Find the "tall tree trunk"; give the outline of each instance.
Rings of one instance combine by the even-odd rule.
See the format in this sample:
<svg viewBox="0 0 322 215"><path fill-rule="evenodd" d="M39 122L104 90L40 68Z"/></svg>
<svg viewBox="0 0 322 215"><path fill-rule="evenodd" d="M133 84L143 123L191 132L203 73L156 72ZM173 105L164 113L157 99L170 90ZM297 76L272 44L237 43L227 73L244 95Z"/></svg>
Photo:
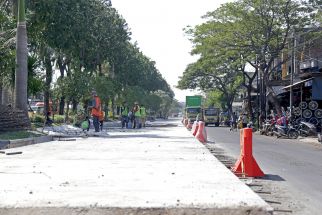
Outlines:
<svg viewBox="0 0 322 215"><path fill-rule="evenodd" d="M28 51L27 48L27 35L25 17L25 0L19 0L18 5L18 18L16 38L16 60L15 83L15 94L14 99L15 103L15 107L19 109L24 110L27 115L27 83L28 79L27 60Z"/></svg>
<svg viewBox="0 0 322 215"><path fill-rule="evenodd" d="M69 107L70 101L67 101L67 108L65 112L65 123L69 123Z"/></svg>
<svg viewBox="0 0 322 215"><path fill-rule="evenodd" d="M262 109L261 109L264 114L265 119L266 118L267 112L266 108L267 100L267 89L268 77L268 73L264 71L263 76L262 91L263 96L262 99L263 99L262 102Z"/></svg>
<svg viewBox="0 0 322 215"><path fill-rule="evenodd" d="M72 101L72 111L75 112L77 111L78 101L77 102L74 98Z"/></svg>
<svg viewBox="0 0 322 215"><path fill-rule="evenodd" d="M233 111L232 108L232 104L234 100L235 96L232 96L226 95L227 100L226 104L227 106L228 116L230 117Z"/></svg>
<svg viewBox="0 0 322 215"><path fill-rule="evenodd" d="M50 87L52 80L52 72L53 74L51 62L50 55L48 52L48 50L46 50L45 57L45 62L46 77L44 89L44 105L45 103L44 113L47 114L50 110L50 103L49 105L50 99Z"/></svg>
<svg viewBox="0 0 322 215"><path fill-rule="evenodd" d="M65 74L65 72L66 64L62 62L61 56L60 55L57 61L61 75L61 79L63 79ZM59 109L59 115L64 115L65 100L65 96L63 96L60 98Z"/></svg>
<svg viewBox="0 0 322 215"><path fill-rule="evenodd" d="M63 95L60 99L59 106L59 115L64 115L65 100L65 98Z"/></svg>
<svg viewBox="0 0 322 215"><path fill-rule="evenodd" d="M99 76L103 76L102 68L102 64L100 64L98 65L99 71Z"/></svg>
<svg viewBox="0 0 322 215"><path fill-rule="evenodd" d="M114 111L115 103L114 99L116 98L112 98L112 120L114 120L115 115Z"/></svg>
<svg viewBox="0 0 322 215"><path fill-rule="evenodd" d="M0 78L0 106L2 103L2 92L3 86L3 82Z"/></svg>
<svg viewBox="0 0 322 215"><path fill-rule="evenodd" d="M244 83L245 88L246 86L247 92L247 108L248 114L251 120L253 121L254 119L253 107L252 102L251 95L253 87L253 82L255 78L258 74L258 69L256 68L255 67L256 71L252 76L250 76L245 72L247 71L243 71ZM246 77L248 80L248 84L246 84Z"/></svg>

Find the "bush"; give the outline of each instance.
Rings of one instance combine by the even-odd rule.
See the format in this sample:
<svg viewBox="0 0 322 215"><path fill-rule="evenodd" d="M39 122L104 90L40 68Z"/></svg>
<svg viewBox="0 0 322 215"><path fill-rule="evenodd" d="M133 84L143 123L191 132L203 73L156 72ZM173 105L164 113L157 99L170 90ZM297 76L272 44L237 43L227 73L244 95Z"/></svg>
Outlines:
<svg viewBox="0 0 322 215"><path fill-rule="evenodd" d="M65 121L65 116L63 115L55 115L54 118L54 123L64 123Z"/></svg>
<svg viewBox="0 0 322 215"><path fill-rule="evenodd" d="M32 123L44 123L45 119L46 118L42 115L36 114L34 114L34 116L30 119Z"/></svg>

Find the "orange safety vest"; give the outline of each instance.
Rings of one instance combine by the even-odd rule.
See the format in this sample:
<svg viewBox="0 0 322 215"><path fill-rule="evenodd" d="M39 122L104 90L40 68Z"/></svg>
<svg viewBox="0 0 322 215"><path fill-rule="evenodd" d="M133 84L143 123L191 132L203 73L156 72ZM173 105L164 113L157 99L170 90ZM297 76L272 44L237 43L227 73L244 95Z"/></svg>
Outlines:
<svg viewBox="0 0 322 215"><path fill-rule="evenodd" d="M101 102L99 97L97 96L94 97L95 101L95 106L93 107L91 112L92 116L99 117L101 114Z"/></svg>
<svg viewBox="0 0 322 215"><path fill-rule="evenodd" d="M104 111L100 111L99 121L104 121L105 115Z"/></svg>

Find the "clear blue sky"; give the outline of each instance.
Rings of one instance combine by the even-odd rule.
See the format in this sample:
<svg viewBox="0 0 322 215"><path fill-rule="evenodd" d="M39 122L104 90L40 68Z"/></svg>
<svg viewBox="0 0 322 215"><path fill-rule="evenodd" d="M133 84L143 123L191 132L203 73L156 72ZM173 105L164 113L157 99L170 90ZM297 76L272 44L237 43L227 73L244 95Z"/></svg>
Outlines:
<svg viewBox="0 0 322 215"><path fill-rule="evenodd" d="M176 94L175 98L180 101L184 101L186 95L194 94L194 92L184 91L179 90L174 87L188 64L195 61L197 58L190 55L192 45L185 35L182 29L189 25L194 26L203 22L201 16L205 15L208 11L213 11L223 3L228 2L228 0L141 0L112 0L112 4L119 12L127 22L132 32L132 40L138 42L138 45L145 55L155 61L157 68L170 85Z"/></svg>

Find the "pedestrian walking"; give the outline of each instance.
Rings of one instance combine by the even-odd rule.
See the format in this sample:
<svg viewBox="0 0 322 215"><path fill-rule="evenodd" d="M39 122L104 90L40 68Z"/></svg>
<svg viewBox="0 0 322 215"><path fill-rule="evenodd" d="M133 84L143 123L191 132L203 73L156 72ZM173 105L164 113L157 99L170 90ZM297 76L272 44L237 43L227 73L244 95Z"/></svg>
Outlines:
<svg viewBox="0 0 322 215"><path fill-rule="evenodd" d="M137 101L136 103L135 101L134 106L132 110L134 117L133 128L140 128L140 120L141 116L140 112L140 108Z"/></svg>
<svg viewBox="0 0 322 215"><path fill-rule="evenodd" d="M91 109L91 114L93 118L93 123L95 130L95 132L99 132L100 130L99 122L99 118L101 114L101 101L97 94L95 90L93 90L92 93L92 102L90 107Z"/></svg>
<svg viewBox="0 0 322 215"><path fill-rule="evenodd" d="M232 131L236 130L237 132L237 116L235 112L234 111L231 117L231 126L230 131Z"/></svg>
<svg viewBox="0 0 322 215"><path fill-rule="evenodd" d="M128 127L126 128L132 128L133 126L134 120L134 116L132 111L133 110L129 111L128 116Z"/></svg>
<svg viewBox="0 0 322 215"><path fill-rule="evenodd" d="M99 119L100 131L104 130L103 129L103 125L105 117L105 112L101 110L100 113Z"/></svg>
<svg viewBox="0 0 322 215"><path fill-rule="evenodd" d="M141 123L142 127L145 127L146 119L146 109L143 104L141 104L140 111L141 119Z"/></svg>
<svg viewBox="0 0 322 215"><path fill-rule="evenodd" d="M276 116L274 112L275 111L271 109L270 111L269 118L270 116L270 120L276 120Z"/></svg>
<svg viewBox="0 0 322 215"><path fill-rule="evenodd" d="M120 109L121 115L121 122L122 128L128 128L129 116L129 108L126 102L123 102L123 104Z"/></svg>
<svg viewBox="0 0 322 215"><path fill-rule="evenodd" d="M243 128L246 128L247 127L248 119L246 113L243 113L242 118L242 124Z"/></svg>

